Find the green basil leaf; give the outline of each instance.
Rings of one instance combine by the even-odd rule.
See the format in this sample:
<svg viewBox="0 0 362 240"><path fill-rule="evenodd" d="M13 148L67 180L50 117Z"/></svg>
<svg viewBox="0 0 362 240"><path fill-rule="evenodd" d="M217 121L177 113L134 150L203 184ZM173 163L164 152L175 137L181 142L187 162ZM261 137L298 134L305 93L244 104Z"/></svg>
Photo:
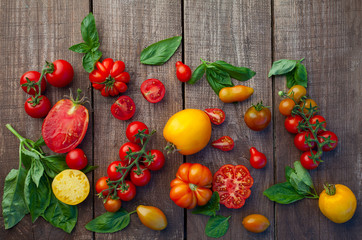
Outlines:
<svg viewBox="0 0 362 240"><path fill-rule="evenodd" d="M225 87L230 87L234 86L228 73L210 64L206 69L206 78L209 84L216 94L218 95L220 90Z"/></svg>
<svg viewBox="0 0 362 240"><path fill-rule="evenodd" d="M50 201L51 195L50 185L48 179L43 175L40 180L39 183L39 187L36 187L35 183L32 180L31 171L29 171L25 179L24 190L24 197L26 205L28 208L31 215L32 221L33 222L40 216L41 216L49 205Z"/></svg>
<svg viewBox="0 0 362 240"><path fill-rule="evenodd" d="M68 233L71 233L77 222L78 213L78 209L77 206L65 204L58 200L52 192L50 203L48 207L42 215L43 218L54 226L63 230Z"/></svg>
<svg viewBox="0 0 362 240"><path fill-rule="evenodd" d="M286 166L285 169L285 176L287 181L289 182L290 177L291 173L295 172L296 171L292 168L288 166Z"/></svg>
<svg viewBox="0 0 362 240"><path fill-rule="evenodd" d="M194 214L200 214L208 216L215 216L217 211L221 210L220 209L220 206L219 201L220 203L220 198L218 192L215 191L207 204L203 206L198 206L191 212Z"/></svg>
<svg viewBox="0 0 362 240"><path fill-rule="evenodd" d="M92 13L89 13L83 20L81 24L81 34L84 41L85 43L86 41L87 45L92 45L93 42L98 42L99 40L99 38L98 33L96 28L95 19Z"/></svg>
<svg viewBox="0 0 362 240"><path fill-rule="evenodd" d="M76 44L70 47L69 50L79 53L86 53L90 51L91 49L91 47L85 43L78 43L80 44Z"/></svg>
<svg viewBox="0 0 362 240"><path fill-rule="evenodd" d="M92 171L98 168L98 166L87 165L84 169L80 170L84 173L87 173Z"/></svg>
<svg viewBox="0 0 362 240"><path fill-rule="evenodd" d="M287 86L287 88L291 88L292 86L297 85L296 81L294 77L295 72L294 70L286 74Z"/></svg>
<svg viewBox="0 0 362 240"><path fill-rule="evenodd" d="M211 216L207 223L205 229L205 234L210 237L217 238L221 237L225 235L229 227L229 223L228 220L229 220L231 216L227 217L221 216L222 215Z"/></svg>
<svg viewBox="0 0 362 240"><path fill-rule="evenodd" d="M310 187L305 184L297 175L296 173L291 173L290 177L289 182L293 187L296 191L298 193L302 195L306 195L310 194Z"/></svg>
<svg viewBox="0 0 362 240"><path fill-rule="evenodd" d="M215 65L219 68L227 72L230 76L230 77L240 81L246 81L252 78L256 73L250 69L245 67L237 67L230 64L224 61L220 61L220 60L213 63Z"/></svg>
<svg viewBox="0 0 362 240"><path fill-rule="evenodd" d="M191 84L197 83L196 82L200 79L201 79L204 74L206 69L206 65L202 63L203 64L201 64L196 68L192 74L191 79L186 83Z"/></svg>
<svg viewBox="0 0 362 240"><path fill-rule="evenodd" d="M94 52L89 52L84 55L82 60L83 62L83 68L89 73L91 73L94 69L96 62L101 58L102 54L103 53L98 50Z"/></svg>
<svg viewBox="0 0 362 240"><path fill-rule="evenodd" d="M296 191L289 182L285 182L277 184L276 184L267 189L262 193L271 200L281 204L289 204L302 199L304 198L304 196L297 193Z"/></svg>
<svg viewBox="0 0 362 240"><path fill-rule="evenodd" d="M34 147L38 147L45 146L46 145L44 140L42 136L35 142Z"/></svg>
<svg viewBox="0 0 362 240"><path fill-rule="evenodd" d="M107 212L102 215L101 215L94 219L85 226L87 230L94 232L101 233L111 233L119 231L123 229L128 226L130 221L130 217L129 213L125 210L121 208L120 210L114 213L108 212Z"/></svg>
<svg viewBox="0 0 362 240"><path fill-rule="evenodd" d="M268 77L270 77L274 75L283 75L293 70L295 67L298 61L285 59L280 59L280 60L273 62L272 67L269 72Z"/></svg>
<svg viewBox="0 0 362 240"><path fill-rule="evenodd" d="M296 85L300 85L306 87L307 87L307 73L306 69L304 65L298 62L294 70L294 77L296 84Z"/></svg>
<svg viewBox="0 0 362 240"><path fill-rule="evenodd" d="M308 186L312 188L314 188L313 182L311 177L307 170L302 166L300 161L295 161L294 163L294 167L296 174L300 180Z"/></svg>
<svg viewBox="0 0 362 240"><path fill-rule="evenodd" d="M24 199L24 184L26 176L26 170L22 167L19 169L12 169L6 177L5 179L3 196L2 205L4 224L6 229L12 228L14 226L29 212Z"/></svg>
<svg viewBox="0 0 362 240"><path fill-rule="evenodd" d="M47 156L41 159L44 164L46 174L51 178L53 178L62 171L66 169L69 169L68 165L66 163L65 159L65 155L49 155L51 156Z"/></svg>
<svg viewBox="0 0 362 240"><path fill-rule="evenodd" d="M34 152L30 151L23 147L21 151L23 151L21 152L31 158L39 160L37 159L39 159L39 155Z"/></svg>
<svg viewBox="0 0 362 240"><path fill-rule="evenodd" d="M158 42L154 43L142 50L140 58L140 62L143 64L150 65L161 65L168 61L172 56L178 48L180 46L182 38L181 36L177 36L162 40Z"/></svg>
<svg viewBox="0 0 362 240"><path fill-rule="evenodd" d="M29 170L31 167L32 161L32 157L26 154L22 151L23 147L23 146L21 143L19 146L19 156L20 160L23 164L26 170Z"/></svg>
<svg viewBox="0 0 362 240"><path fill-rule="evenodd" d="M93 52L97 51L100 46L100 43L99 42L95 42L92 44L91 51Z"/></svg>
<svg viewBox="0 0 362 240"><path fill-rule="evenodd" d="M43 175L44 171L44 168L40 160L33 159L31 167L29 171L33 181L37 187L39 187L39 183L40 179Z"/></svg>

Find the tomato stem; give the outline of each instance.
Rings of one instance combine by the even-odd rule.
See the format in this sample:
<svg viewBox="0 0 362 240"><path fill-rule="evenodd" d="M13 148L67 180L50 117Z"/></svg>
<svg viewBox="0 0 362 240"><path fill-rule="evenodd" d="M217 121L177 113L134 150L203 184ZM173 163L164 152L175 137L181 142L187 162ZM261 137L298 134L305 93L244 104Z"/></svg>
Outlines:
<svg viewBox="0 0 362 240"><path fill-rule="evenodd" d="M137 210L133 210L135 211L129 212L129 216L130 215L137 212Z"/></svg>
<svg viewBox="0 0 362 240"><path fill-rule="evenodd" d="M335 195L336 191L336 188L334 184L331 184L325 183L323 186L326 192L329 196L331 196Z"/></svg>

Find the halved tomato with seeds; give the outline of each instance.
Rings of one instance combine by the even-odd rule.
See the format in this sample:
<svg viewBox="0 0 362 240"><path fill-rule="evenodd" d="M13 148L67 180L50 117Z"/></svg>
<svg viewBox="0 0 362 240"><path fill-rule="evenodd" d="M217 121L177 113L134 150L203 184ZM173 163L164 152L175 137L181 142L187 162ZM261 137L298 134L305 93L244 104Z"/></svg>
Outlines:
<svg viewBox="0 0 362 240"><path fill-rule="evenodd" d="M218 191L220 198L220 203L225 205L228 208L241 208L245 204L245 200L250 196L251 192L250 188L252 187L253 183L253 179L250 175L249 170L245 166L241 165L236 166L228 164L221 167L215 174L213 178L213 191Z"/></svg>

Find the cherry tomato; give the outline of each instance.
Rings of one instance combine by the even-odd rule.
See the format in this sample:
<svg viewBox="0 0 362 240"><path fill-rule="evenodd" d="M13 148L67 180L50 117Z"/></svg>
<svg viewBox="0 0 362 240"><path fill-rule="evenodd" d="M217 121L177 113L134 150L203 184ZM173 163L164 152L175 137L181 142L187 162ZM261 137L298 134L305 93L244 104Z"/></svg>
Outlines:
<svg viewBox="0 0 362 240"><path fill-rule="evenodd" d="M104 176L100 178L99 178L97 182L95 187L96 191L98 194L102 192L103 197L104 196L107 196L109 192L109 191L105 189L109 189L109 185L108 187L107 182L109 179L109 177ZM103 191L104 190L106 191Z"/></svg>
<svg viewBox="0 0 362 240"><path fill-rule="evenodd" d="M88 163L88 160L83 150L78 148L76 148L67 153L66 158L66 162L69 168L74 169L80 170L86 167Z"/></svg>
<svg viewBox="0 0 362 240"><path fill-rule="evenodd" d="M128 96L122 95L124 96L120 96L117 100L111 107L111 109L112 115L116 118L120 120L127 120L133 117L134 113L135 113L136 107L134 101Z"/></svg>
<svg viewBox="0 0 362 240"><path fill-rule="evenodd" d="M154 171L159 170L164 166L165 160L164 154L160 151L155 149L153 149L149 151L148 150L147 155L151 155L150 154L154 157L153 158L152 162L146 162L144 161L145 166L150 170Z"/></svg>
<svg viewBox="0 0 362 240"><path fill-rule="evenodd" d="M46 96L41 95L37 98L39 99L36 99L33 97L28 98L25 103L24 106L26 113L33 118L42 118L46 116L49 112L51 108L51 104L49 100Z"/></svg>
<svg viewBox="0 0 362 240"><path fill-rule="evenodd" d="M303 122L303 118L300 116L298 115L292 116L293 115L289 116L285 119L284 125L287 131L294 134L298 133L298 127L299 123Z"/></svg>
<svg viewBox="0 0 362 240"><path fill-rule="evenodd" d="M156 103L162 100L165 94L165 87L162 82L157 79L146 79L141 85L140 89L143 96L148 102L152 103Z"/></svg>
<svg viewBox="0 0 362 240"><path fill-rule="evenodd" d="M167 226L167 219L164 213L158 208L151 206L149 206L139 205L136 210L137 210L137 214L141 222L147 227L153 230L157 230L159 231L165 229Z"/></svg>
<svg viewBox="0 0 362 240"><path fill-rule="evenodd" d="M131 181L127 180L123 183L125 183L125 189L120 188L117 190L117 194L119 198L123 201L129 201L133 199L135 197L136 193L136 188L134 184Z"/></svg>
<svg viewBox="0 0 362 240"><path fill-rule="evenodd" d="M249 215L243 219L242 223L246 230L247 230L254 233L260 233L265 231L270 225L270 223L268 219L264 216L260 214L253 214Z"/></svg>
<svg viewBox="0 0 362 240"><path fill-rule="evenodd" d="M179 61L177 62L176 63L176 75L178 79L182 82L186 82L189 81L192 75L192 71L191 71L190 67L184 64L180 61Z"/></svg>
<svg viewBox="0 0 362 240"><path fill-rule="evenodd" d="M74 71L72 65L68 62L64 60L57 60L52 63L47 63L48 70L45 76L49 84L50 84L56 87L64 87L71 83L73 79L74 73Z"/></svg>
<svg viewBox="0 0 362 240"><path fill-rule="evenodd" d="M147 126L143 123L139 121L133 121L135 122L131 122L127 127L126 131L126 135L129 141L135 143L139 144L141 142L140 139L135 137L135 135L141 131L146 130L142 133L149 134L149 130Z"/></svg>
<svg viewBox="0 0 362 240"><path fill-rule="evenodd" d="M213 141L211 145L215 148L219 149L223 151L231 151L234 147L234 142L232 138L228 136L223 136L217 140Z"/></svg>
<svg viewBox="0 0 362 240"><path fill-rule="evenodd" d="M131 169L130 174L130 178L133 184L137 186L145 186L149 182L151 178L151 174L150 172L144 165L140 164L141 173L138 173L137 166L135 166Z"/></svg>
<svg viewBox="0 0 362 240"><path fill-rule="evenodd" d="M107 174L110 180L113 181L120 179L126 171L126 169L124 169L119 171L118 172L117 167L127 167L128 164L126 162L118 161L114 161L108 166L107 170ZM128 176L128 173L127 174Z"/></svg>
<svg viewBox="0 0 362 240"><path fill-rule="evenodd" d="M219 97L222 102L227 103L238 102L243 101L247 99L253 94L254 90L255 89L246 86L238 85L237 86L231 87L225 87L221 89L219 93Z"/></svg>
<svg viewBox="0 0 362 240"><path fill-rule="evenodd" d="M41 75L42 74L36 71L29 71L25 73L24 73L20 79L20 83L21 87L24 91L25 92L31 95L35 95L39 90L39 86L35 85L39 80ZM46 87L46 81L44 77L43 78L41 84L41 93L43 93L45 91Z"/></svg>
<svg viewBox="0 0 362 240"><path fill-rule="evenodd" d="M224 205L228 208L241 208L245 204L245 200L250 196L251 192L250 188L252 187L253 183L253 179L250 175L249 171L245 166L241 165L236 166L228 164L221 167L215 174L213 178L213 191L218 191L220 198L220 204Z"/></svg>
<svg viewBox="0 0 362 240"><path fill-rule="evenodd" d="M313 149L316 145L316 143L314 142L310 142L311 146L311 148L306 141L306 136L307 136L312 139L314 138L310 132L301 132L296 135L294 139L294 143L297 148L302 151L308 151L309 149Z"/></svg>
<svg viewBox="0 0 362 240"><path fill-rule="evenodd" d="M317 136L319 142L322 143L325 141L323 138L331 138L329 139L335 142L333 143L327 144L322 147L322 149L325 153L326 152L330 151L336 148L338 144L338 138L336 134L334 132L330 131L326 131L321 133Z"/></svg>
<svg viewBox="0 0 362 240"><path fill-rule="evenodd" d="M254 105L247 110L244 116L244 120L247 126L251 129L255 131L260 131L266 128L269 124L271 120L271 111L266 107L261 104L263 103L259 103L255 105Z"/></svg>
<svg viewBox="0 0 362 240"><path fill-rule="evenodd" d="M286 98L287 99L283 99L280 103L279 106L279 110L282 115L286 116L290 116L295 105L295 103L292 99Z"/></svg>
<svg viewBox="0 0 362 240"><path fill-rule="evenodd" d="M127 142L121 146L119 150L119 156L121 160L121 161L128 162L133 162L134 159L131 160L126 158L127 154L127 152L131 151L132 152L137 152L141 150L141 147L138 145L134 143L130 142Z"/></svg>
<svg viewBox="0 0 362 240"><path fill-rule="evenodd" d="M319 115L314 115L316 116L311 117L309 121L311 125L312 124L316 124L318 120L319 123L325 122L320 126L323 128L319 128L317 133L322 133L320 132L326 131L326 127L327 125L326 120L323 116ZM314 131L315 128L316 127L312 127Z"/></svg>
<svg viewBox="0 0 362 240"><path fill-rule="evenodd" d="M117 199L107 198L106 202L104 204L104 208L107 210L105 211L112 212L117 212L121 207L121 200Z"/></svg>
<svg viewBox="0 0 362 240"><path fill-rule="evenodd" d="M314 169L318 167L320 162L319 161L315 161L315 162L309 157L312 155L310 151L306 151L301 155L300 160L301 163L304 168L310 170ZM312 149L313 154L316 154L317 152L313 150Z"/></svg>
<svg viewBox="0 0 362 240"><path fill-rule="evenodd" d="M309 109L316 107L318 107L315 101L311 99L306 99L304 103L303 102L299 104L301 105L299 106L303 107L304 104L304 109L303 111L306 116L309 116ZM315 114L315 111L314 112Z"/></svg>
<svg viewBox="0 0 362 240"><path fill-rule="evenodd" d="M265 155L257 150L255 147L251 147L249 151L251 156L250 157L250 163L252 167L256 169L260 169L264 167L267 163L267 159Z"/></svg>
<svg viewBox="0 0 362 240"><path fill-rule="evenodd" d="M204 110L204 112L208 115L210 119L213 124L218 125L222 124L225 120L225 113L222 109L216 108L209 108Z"/></svg>
<svg viewBox="0 0 362 240"><path fill-rule="evenodd" d="M299 103L301 98L306 95L306 88L303 86L299 85L295 85L291 87L288 92L288 95L293 98L296 103Z"/></svg>

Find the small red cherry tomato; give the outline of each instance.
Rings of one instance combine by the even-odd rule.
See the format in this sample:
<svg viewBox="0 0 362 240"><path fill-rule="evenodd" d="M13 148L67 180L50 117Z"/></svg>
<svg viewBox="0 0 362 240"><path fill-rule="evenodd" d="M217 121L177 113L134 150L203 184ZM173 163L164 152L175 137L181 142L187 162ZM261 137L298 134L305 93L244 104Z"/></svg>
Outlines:
<svg viewBox="0 0 362 240"><path fill-rule="evenodd" d="M25 103L24 106L26 113L33 118L41 118L46 117L49 112L51 109L51 104L49 100L46 96L40 95L37 99L33 97L28 98Z"/></svg>
<svg viewBox="0 0 362 240"><path fill-rule="evenodd" d="M148 102L152 103L156 103L162 100L165 94L165 87L162 82L157 79L146 79L141 85L140 89L143 96Z"/></svg>
<svg viewBox="0 0 362 240"><path fill-rule="evenodd" d="M118 161L114 161L108 166L107 170L107 174L109 178L111 181L115 181L121 178L126 171L126 169L120 170L116 169L119 167L127 167L127 163L126 162ZM127 174L128 176L128 173Z"/></svg>
<svg viewBox="0 0 362 240"><path fill-rule="evenodd" d="M252 167L256 169L260 169L264 167L267 163L267 159L265 155L257 150L255 147L251 147L249 151L251 156L250 157L250 163Z"/></svg>
<svg viewBox="0 0 362 240"><path fill-rule="evenodd" d="M86 167L88 163L88 160L83 150L79 148L76 148L67 153L66 158L66 162L69 168L74 169L80 170Z"/></svg>
<svg viewBox="0 0 362 240"><path fill-rule="evenodd" d="M21 88L27 93L31 95L35 95L38 91L38 89L39 89L37 85L35 85L39 80L41 75L39 72L35 71L29 71L25 73L24 73L21 78L20 81ZM43 78L41 84L41 93L43 93L45 91L46 87L46 81L44 77Z"/></svg>
<svg viewBox="0 0 362 240"><path fill-rule="evenodd" d="M164 166L165 160L164 154L160 151L155 149L153 149L149 151L148 150L147 155L152 155L153 157L152 161L150 162L144 161L145 166L150 170L154 171L159 170Z"/></svg>
<svg viewBox="0 0 362 240"><path fill-rule="evenodd" d="M321 161L315 161L315 162L309 157L311 157L311 153L310 151L306 151L301 155L300 160L301 163L304 168L310 170L317 168L320 162ZM316 154L317 152L313 150L312 149L313 154Z"/></svg>
<svg viewBox="0 0 362 240"><path fill-rule="evenodd" d="M336 148L338 144L338 138L336 134L334 132L330 131L326 131L321 133L317 136L319 142L322 143L325 141L324 138L329 139L335 142L328 144L324 145L322 148L323 151L326 152L330 151Z"/></svg>
<svg viewBox="0 0 362 240"><path fill-rule="evenodd" d="M150 172L144 165L140 164L140 166L141 172L139 173L136 165L131 170L130 174L130 178L133 184L137 186L145 186L149 182L151 178L151 174Z"/></svg>
<svg viewBox="0 0 362 240"><path fill-rule="evenodd" d="M320 133L326 130L326 126L327 126L326 120L323 116L319 115L314 115L316 116L311 117L309 121L311 125L312 124L316 124L318 120L319 123L325 122L320 126L323 128L319 128L317 133ZM312 127L314 131L315 128L316 127Z"/></svg>
<svg viewBox="0 0 362 240"><path fill-rule="evenodd" d="M313 149L316 145L316 143L314 142L310 142L311 146L311 148L306 141L306 139L307 135L310 139L313 139L313 137L311 133L309 132L301 132L296 135L294 139L294 143L297 148L302 151L308 151L309 149Z"/></svg>
<svg viewBox="0 0 362 240"><path fill-rule="evenodd" d="M300 122L303 122L303 118L300 116L298 115L292 116L293 115L289 116L285 119L284 125L287 131L291 133L296 134L298 133L298 128L297 128Z"/></svg>
<svg viewBox="0 0 362 240"><path fill-rule="evenodd" d="M213 124L218 125L222 124L225 120L225 113L222 109L216 108L209 108L204 110L207 115L208 115L210 119Z"/></svg>
<svg viewBox="0 0 362 240"><path fill-rule="evenodd" d="M109 189L109 187L107 183L107 182L109 178L109 177L104 176L100 178L99 178L97 182L95 187L96 191L98 194L102 192L103 197L104 196L107 196L109 192L110 191L106 189Z"/></svg>
<svg viewBox="0 0 362 240"><path fill-rule="evenodd" d="M124 187L125 189L120 188L117 190L117 194L119 198L123 201L129 201L133 199L135 197L136 193L136 188L134 184L131 181L127 180L126 179Z"/></svg>
<svg viewBox="0 0 362 240"><path fill-rule="evenodd" d="M127 152L137 152L141 150L141 147L138 145L134 143L130 142L127 142L121 146L119 150L119 156L122 162L127 162L131 159L128 159L126 158L127 154ZM130 161L131 162L133 162L134 159Z"/></svg>
<svg viewBox="0 0 362 240"><path fill-rule="evenodd" d="M106 203L105 201L104 206L106 210L106 211L111 212L117 212L121 207L121 200L117 199L107 198Z"/></svg>
<svg viewBox="0 0 362 240"><path fill-rule="evenodd" d="M74 71L72 65L68 62L64 60L57 60L52 63L47 63L47 65L48 69L46 75L45 75L48 82L50 84L56 87L64 87L71 83L73 79L74 73Z"/></svg>
<svg viewBox="0 0 362 240"><path fill-rule="evenodd" d="M115 103L111 106L111 111L113 116L118 119L121 120L127 120L133 117L134 113L135 113L136 107L134 101L128 96L124 96L126 95L119 97ZM103 94L103 89L102 91L102 96Z"/></svg>
<svg viewBox="0 0 362 240"><path fill-rule="evenodd" d="M189 81L192 75L192 71L191 71L190 67L184 64L180 61L179 61L177 62L176 63L176 75L178 79L182 82L186 82Z"/></svg>
<svg viewBox="0 0 362 240"><path fill-rule="evenodd" d="M135 135L139 133L139 131L143 131L143 133L148 134L149 134L149 130L146 124L143 123L139 121L133 121L135 122L131 122L127 127L126 131L126 135L130 142L136 143L138 144L141 142L139 138L136 139Z"/></svg>
<svg viewBox="0 0 362 240"><path fill-rule="evenodd" d="M213 141L211 145L215 148L219 149L223 151L231 151L234 147L234 142L232 138L228 136L223 136L217 140Z"/></svg>

